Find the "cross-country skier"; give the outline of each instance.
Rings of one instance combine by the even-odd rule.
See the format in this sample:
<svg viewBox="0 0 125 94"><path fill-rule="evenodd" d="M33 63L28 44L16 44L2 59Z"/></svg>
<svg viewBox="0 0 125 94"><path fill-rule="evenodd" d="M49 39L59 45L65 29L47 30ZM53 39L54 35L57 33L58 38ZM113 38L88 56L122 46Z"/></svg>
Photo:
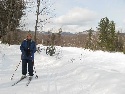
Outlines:
<svg viewBox="0 0 125 94"><path fill-rule="evenodd" d="M32 36L29 32L27 35L27 36L26 40L25 38L20 47L20 49L22 53L21 57L22 61L22 78L25 78L27 73L27 62L28 64L28 69L29 75L29 79L32 79L33 75L33 71L34 59L34 54L36 51L36 43L32 40Z"/></svg>

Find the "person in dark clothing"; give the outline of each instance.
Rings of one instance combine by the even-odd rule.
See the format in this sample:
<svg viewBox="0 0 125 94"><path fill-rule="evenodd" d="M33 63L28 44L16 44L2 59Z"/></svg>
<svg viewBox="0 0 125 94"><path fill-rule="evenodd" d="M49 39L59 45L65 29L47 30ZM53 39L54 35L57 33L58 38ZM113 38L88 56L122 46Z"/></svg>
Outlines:
<svg viewBox="0 0 125 94"><path fill-rule="evenodd" d="M32 40L32 36L33 35L29 34L28 33L27 38L26 40L25 38L20 47L20 49L22 53L21 57L22 61L22 77L25 78L27 73L27 64L28 62L28 67L29 77L32 77L33 76L33 72L34 58L34 54L36 51L36 43Z"/></svg>

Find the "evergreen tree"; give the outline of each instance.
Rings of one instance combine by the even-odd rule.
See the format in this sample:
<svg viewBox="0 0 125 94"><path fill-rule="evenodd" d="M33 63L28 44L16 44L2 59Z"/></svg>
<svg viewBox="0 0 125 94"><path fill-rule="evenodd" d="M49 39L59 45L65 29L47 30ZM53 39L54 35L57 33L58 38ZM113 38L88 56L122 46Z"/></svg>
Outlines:
<svg viewBox="0 0 125 94"><path fill-rule="evenodd" d="M0 25L1 35L3 36L10 32L15 31L17 27L21 26L20 25L19 23L20 21L22 16L25 14L23 10L25 9L25 4L24 0L1 0L0 3L0 23L1 21Z"/></svg>
<svg viewBox="0 0 125 94"><path fill-rule="evenodd" d="M119 31L116 33L117 40L116 38L116 51L120 51L121 53L121 51L125 52L124 48L123 50L124 45L123 47L124 43L124 40L120 34Z"/></svg>
<svg viewBox="0 0 125 94"><path fill-rule="evenodd" d="M98 29L99 33L99 46L104 49L105 49L105 48L107 44L106 45L108 32L109 19L106 17L107 18L102 18L98 26L100 27Z"/></svg>
<svg viewBox="0 0 125 94"><path fill-rule="evenodd" d="M114 21L111 21L109 24L108 36L106 37L108 37L107 42L107 50L111 51L115 51L116 43L117 35L116 37L115 29L115 25Z"/></svg>
<svg viewBox="0 0 125 94"><path fill-rule="evenodd" d="M100 27L98 27L99 35L99 42L98 42L100 47L101 47L102 50L115 51L116 51L116 42L118 38L118 35L117 37L115 29L115 25L114 21L108 21L110 20L106 17L104 18L102 18L98 26Z"/></svg>
<svg viewBox="0 0 125 94"><path fill-rule="evenodd" d="M8 27L10 24L10 27L9 27L11 31L15 30L19 25L19 20L20 22L21 18L24 14L23 10L25 9L25 5L23 0L6 0L6 4L5 8L6 6L5 10L8 16L7 19L8 17Z"/></svg>
<svg viewBox="0 0 125 94"><path fill-rule="evenodd" d="M1 36L6 35L5 29L6 31L5 27L6 29L7 23L7 15L5 14L7 14L5 10L5 1L4 0L0 0L0 34Z"/></svg>
<svg viewBox="0 0 125 94"><path fill-rule="evenodd" d="M92 45L93 47L92 42L92 27L89 31L88 29L88 36L85 48L86 48L89 49L87 48L92 49Z"/></svg>

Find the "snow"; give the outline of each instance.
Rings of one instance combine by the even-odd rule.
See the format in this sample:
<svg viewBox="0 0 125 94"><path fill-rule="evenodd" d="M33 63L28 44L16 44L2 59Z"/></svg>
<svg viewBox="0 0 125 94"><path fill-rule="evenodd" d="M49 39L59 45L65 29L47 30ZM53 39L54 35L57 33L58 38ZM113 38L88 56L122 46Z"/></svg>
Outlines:
<svg viewBox="0 0 125 94"><path fill-rule="evenodd" d="M21 61L20 58L21 53L19 49L20 45L11 45L11 46L0 44L0 94L125 94L125 88L124 90L125 84L125 56L123 53L117 52L112 53L100 51L96 51L86 50L82 48L68 47L61 47L57 46L56 49L57 53L53 56L49 56L45 54L45 46L41 46L41 52L39 53L35 52L35 68L36 74L33 76L38 75L38 79L33 78L32 82L30 83L28 87L26 86L27 80L28 79L25 79L21 82L14 86L10 86L21 77L21 63L19 67L15 72L16 67L19 63ZM15 74L12 81L10 78L12 77L13 73Z"/></svg>

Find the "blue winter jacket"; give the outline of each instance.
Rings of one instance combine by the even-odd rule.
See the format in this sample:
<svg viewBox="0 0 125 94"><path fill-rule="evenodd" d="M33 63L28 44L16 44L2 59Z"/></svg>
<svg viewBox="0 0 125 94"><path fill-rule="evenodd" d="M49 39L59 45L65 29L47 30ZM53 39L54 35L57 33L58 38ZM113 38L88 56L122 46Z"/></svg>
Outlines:
<svg viewBox="0 0 125 94"><path fill-rule="evenodd" d="M36 51L36 43L32 40L30 40L30 46L28 46L28 42L27 41L29 40L25 39L22 43L20 47L21 53L22 51L21 59L23 59L34 60L34 54ZM30 53L28 57L26 54L27 52L27 48L31 49L30 50Z"/></svg>

